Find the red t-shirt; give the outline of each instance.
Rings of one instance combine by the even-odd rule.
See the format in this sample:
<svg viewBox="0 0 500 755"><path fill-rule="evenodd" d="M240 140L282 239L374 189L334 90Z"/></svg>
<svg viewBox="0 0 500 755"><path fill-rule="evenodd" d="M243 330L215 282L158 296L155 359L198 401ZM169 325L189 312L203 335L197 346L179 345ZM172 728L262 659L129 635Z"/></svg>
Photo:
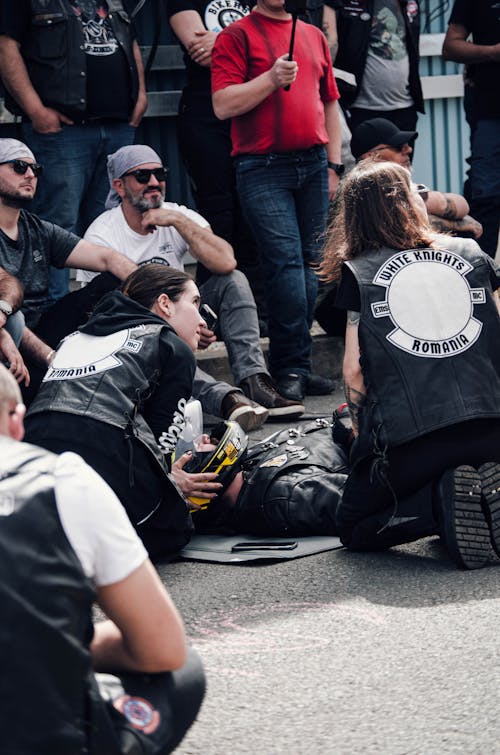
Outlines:
<svg viewBox="0 0 500 755"><path fill-rule="evenodd" d="M326 39L322 32L315 27L297 20L293 57L298 63L299 68L297 77L288 92L281 88L272 93L256 107L247 113L233 118L231 123L232 155L247 154L265 154L271 152L285 152L307 149L315 145L328 143L329 139L325 126L324 103L338 99L339 95L332 68L332 63ZM272 19L259 12L252 12L249 16L235 22L218 34L212 55L212 92L217 91L231 85L244 83L253 79L270 69L277 58L288 52L293 21Z"/></svg>

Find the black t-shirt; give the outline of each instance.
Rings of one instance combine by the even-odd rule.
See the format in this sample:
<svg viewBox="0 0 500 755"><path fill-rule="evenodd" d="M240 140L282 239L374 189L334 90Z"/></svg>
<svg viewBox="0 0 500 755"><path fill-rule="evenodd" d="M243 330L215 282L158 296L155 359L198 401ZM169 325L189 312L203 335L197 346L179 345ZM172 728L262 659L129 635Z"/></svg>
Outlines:
<svg viewBox="0 0 500 755"><path fill-rule="evenodd" d="M0 228L0 266L20 281L24 288L24 303L22 309L25 315L28 327L34 327L40 314L52 304L49 295L49 269L51 265L57 268L63 268L68 257L81 239L77 236L22 209L18 225L19 233L17 241L13 241Z"/></svg>
<svg viewBox="0 0 500 755"><path fill-rule="evenodd" d="M126 57L115 36L108 17L108 8L106 0L65 0L65 4L80 20L82 24L87 65L87 107L85 117L106 118L128 120L131 108L130 104L131 78ZM22 46L30 31L31 7L30 0L15 0L15 2L0 2L0 32L18 41Z"/></svg>
<svg viewBox="0 0 500 755"><path fill-rule="evenodd" d="M464 26L472 35L473 43L481 45L492 45L500 43L500 4L495 0L455 0L449 22ZM500 62L486 62L467 65L468 76L474 83L475 106L479 117L500 117Z"/></svg>
<svg viewBox="0 0 500 755"><path fill-rule="evenodd" d="M193 10L198 13L206 29L217 33L231 24L248 14L255 3L251 0L169 0L167 7L167 14L169 19L178 12ZM183 47L187 74L188 87L196 92L203 92L210 96L211 92L210 69L193 62Z"/></svg>

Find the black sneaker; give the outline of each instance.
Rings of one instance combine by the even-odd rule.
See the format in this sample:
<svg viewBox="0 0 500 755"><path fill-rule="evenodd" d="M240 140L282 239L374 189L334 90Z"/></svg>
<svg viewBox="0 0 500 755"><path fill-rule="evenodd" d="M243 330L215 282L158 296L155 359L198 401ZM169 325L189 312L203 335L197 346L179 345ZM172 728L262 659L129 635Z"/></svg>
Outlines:
<svg viewBox="0 0 500 755"><path fill-rule="evenodd" d="M302 403L305 393L306 375L295 373L287 373L275 378L275 382L276 388L279 394L287 399L295 402Z"/></svg>
<svg viewBox="0 0 500 755"><path fill-rule="evenodd" d="M264 407L251 400L239 390L235 390L227 393L222 402L221 411L223 419L230 421L237 421L245 432L257 429L266 421L269 415L269 411Z"/></svg>
<svg viewBox="0 0 500 755"><path fill-rule="evenodd" d="M281 417L285 416L290 419L298 417L305 412L305 407L301 401L288 399L281 396L274 384L270 376L265 373L260 373L248 377L241 382L240 386L246 396L269 410L269 417Z"/></svg>
<svg viewBox="0 0 500 755"><path fill-rule="evenodd" d="M331 379L315 373L310 373L306 376L305 389L306 395L327 395L333 393L336 387L335 381Z"/></svg>
<svg viewBox="0 0 500 755"><path fill-rule="evenodd" d="M494 462L490 462L482 465L478 470L481 481L483 500L485 515L490 529L491 541L495 553L500 557L500 463Z"/></svg>
<svg viewBox="0 0 500 755"><path fill-rule="evenodd" d="M485 566L493 555L490 538L490 532L481 502L481 478L478 471L470 466L461 466L453 470L447 470L442 476L437 487L441 533L450 556L460 566L467 569L476 569Z"/></svg>

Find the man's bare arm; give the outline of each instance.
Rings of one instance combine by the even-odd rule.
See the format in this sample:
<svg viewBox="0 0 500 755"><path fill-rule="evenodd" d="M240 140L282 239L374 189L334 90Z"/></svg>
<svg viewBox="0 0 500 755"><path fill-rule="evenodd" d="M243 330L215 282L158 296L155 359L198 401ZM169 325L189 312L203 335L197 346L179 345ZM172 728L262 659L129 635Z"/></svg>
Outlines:
<svg viewBox="0 0 500 755"><path fill-rule="evenodd" d="M129 122L132 127L137 127L141 121L144 114L147 108L147 97L144 70L141 51L135 39L133 42L133 54L137 69L138 81L138 93L136 102Z"/></svg>
<svg viewBox="0 0 500 755"><path fill-rule="evenodd" d="M480 45L466 40L469 35L469 30L464 26L460 24L450 23L448 27L443 45L442 54L444 59L467 64L473 63L492 62L500 62L500 43L493 45Z"/></svg>
<svg viewBox="0 0 500 755"><path fill-rule="evenodd" d="M215 114L219 119L223 120L241 115L251 111L276 90L290 84L295 80L298 70L298 64L294 61L288 61L288 54L284 54L276 60L269 70L249 81L230 85L213 93L212 100Z"/></svg>
<svg viewBox="0 0 500 755"><path fill-rule="evenodd" d="M4 35L0 35L0 73L4 85L21 108L29 117L35 131L42 133L54 133L61 130L61 122L71 124L71 120L54 109L46 107L37 93L31 81L25 64L20 51L20 46L17 41Z"/></svg>
<svg viewBox="0 0 500 755"><path fill-rule="evenodd" d="M109 671L115 669L125 669L152 673L176 670L185 664L186 650L184 627L176 608L162 584L153 566L148 560L120 582L98 588L97 602L110 619L94 626L94 636L91 647L94 668L99 671Z"/></svg>
<svg viewBox="0 0 500 755"><path fill-rule="evenodd" d="M500 299L499 295L498 290L494 290L496 291L493 291L493 296L497 310L500 317Z"/></svg>
<svg viewBox="0 0 500 755"><path fill-rule="evenodd" d="M342 136L339 112L339 104L337 99L324 104L325 118L325 125L329 140L326 147L327 151L328 161L338 164L341 162L341 148ZM331 202L335 197L339 182L339 177L335 171L329 168L328 171L328 184L329 198Z"/></svg>
<svg viewBox="0 0 500 755"><path fill-rule="evenodd" d="M336 13L335 10L329 6L325 4L323 8L322 29L327 39L332 60L332 63L334 63L338 50L338 39Z"/></svg>
<svg viewBox="0 0 500 755"><path fill-rule="evenodd" d="M138 266L130 260L124 255L111 248L95 244L81 238L66 260L65 266L69 267L98 272L110 272L121 280L125 280Z"/></svg>
<svg viewBox="0 0 500 755"><path fill-rule="evenodd" d="M23 288L18 279L11 275L1 267L0 270L0 299L8 302L14 311L18 310L22 305L24 294ZM5 325L7 318L3 312L0 312L0 328Z"/></svg>
<svg viewBox="0 0 500 755"><path fill-rule="evenodd" d="M5 328L0 328L0 358L9 364L9 369L19 384L24 381L27 387L30 382L30 376L23 359L12 338Z"/></svg>
<svg viewBox="0 0 500 755"><path fill-rule="evenodd" d="M434 230L440 233L452 233L458 236L465 234L470 234L473 238L477 239L481 237L483 230L481 224L469 215L466 215L465 217L458 220L450 220L431 214L428 215L430 224Z"/></svg>
<svg viewBox="0 0 500 755"><path fill-rule="evenodd" d="M360 355L358 333L360 315L358 312L348 311L347 317L344 360L343 365L344 391L352 422L354 436L357 437L359 433L359 413L366 402L366 391L360 365Z"/></svg>
<svg viewBox="0 0 500 755"><path fill-rule="evenodd" d="M175 228L189 246L190 253L212 273L217 274L228 274L236 268L236 262L232 246L226 241L213 233L210 227L202 227L182 213L177 211L164 208L148 210L143 216L141 222L145 229L149 228L153 229L158 226L166 227L171 226Z"/></svg>
<svg viewBox="0 0 500 755"><path fill-rule="evenodd" d="M20 351L34 361L48 367L52 359L54 352L52 348L32 332L29 328L25 327L24 329L20 347Z"/></svg>
<svg viewBox="0 0 500 755"><path fill-rule="evenodd" d="M211 63L212 50L216 39L217 34L206 29L199 13L195 10L183 10L171 16L169 21L172 29L179 40L186 49L189 55L193 61L205 67L210 67Z"/></svg>
<svg viewBox="0 0 500 755"><path fill-rule="evenodd" d="M442 217L449 220L458 220L466 216L470 209L469 205L463 196L453 193L444 193L433 190L429 190L424 197L424 199L428 213Z"/></svg>

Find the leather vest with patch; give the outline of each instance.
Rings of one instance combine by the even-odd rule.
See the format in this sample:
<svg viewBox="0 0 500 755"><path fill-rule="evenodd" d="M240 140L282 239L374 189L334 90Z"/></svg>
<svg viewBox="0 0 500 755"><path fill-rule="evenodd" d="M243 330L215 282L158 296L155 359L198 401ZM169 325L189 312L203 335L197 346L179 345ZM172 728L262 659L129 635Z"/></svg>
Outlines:
<svg viewBox="0 0 500 755"><path fill-rule="evenodd" d="M59 109L85 113L87 101L86 58L82 25L68 0L32 0L29 4L31 17L26 37L21 46L21 53L34 88L45 105ZM132 44L133 39L130 26L130 19L121 0L107 0L110 23L117 40L126 57L131 77L132 86L130 112L137 99L138 89L138 79ZM6 105L11 112L19 115L23 114L19 106L7 92ZM108 82L106 86L112 86L112 82Z"/></svg>
<svg viewBox="0 0 500 755"><path fill-rule="evenodd" d="M460 254L442 249L413 249L399 252L388 248L369 252L345 263L355 275L360 290L361 306L359 329L360 361L368 402L359 414L360 447L369 451L397 446L434 430L472 419L500 416L500 320L492 294L489 263L481 251L462 247Z"/></svg>
<svg viewBox="0 0 500 755"><path fill-rule="evenodd" d="M161 373L160 334L165 325L145 324L121 330L106 336L94 336L76 332L67 337L61 344L51 365L44 378L41 389L30 408L30 415L48 411L67 412L88 417L120 428L143 443L167 475L168 467L151 430L142 414L142 408L156 387Z"/></svg>
<svg viewBox="0 0 500 755"><path fill-rule="evenodd" d="M6 753L49 753L53 755L73 755L86 752L91 664L89 645L92 636L91 609L95 592L67 538L60 521L55 500L53 472L56 456L29 444L22 444L0 436L0 601L2 616L0 627L0 647L2 662L0 681L0 751Z"/></svg>

